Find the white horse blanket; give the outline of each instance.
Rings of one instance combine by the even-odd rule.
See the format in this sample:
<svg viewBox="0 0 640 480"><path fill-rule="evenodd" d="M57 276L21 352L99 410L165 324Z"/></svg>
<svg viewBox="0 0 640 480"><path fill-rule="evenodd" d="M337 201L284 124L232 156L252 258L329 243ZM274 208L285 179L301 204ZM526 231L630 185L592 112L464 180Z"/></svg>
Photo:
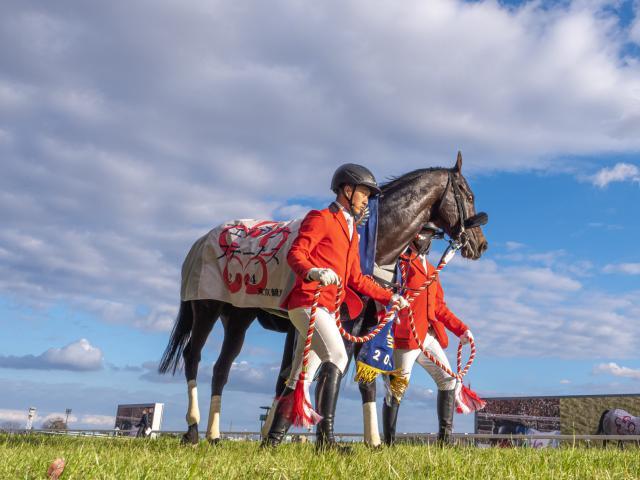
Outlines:
<svg viewBox="0 0 640 480"><path fill-rule="evenodd" d="M234 220L216 227L195 242L184 261L182 268L181 301L209 299L227 302L239 307L256 307L268 309L284 310L281 304L293 287L295 276L285 259L293 241L297 237L301 220L278 222L266 220Z"/></svg>
<svg viewBox="0 0 640 480"><path fill-rule="evenodd" d="M604 416L602 425L603 433L609 435L636 435L640 434L640 417L636 417L622 409L614 409L608 411Z"/></svg>

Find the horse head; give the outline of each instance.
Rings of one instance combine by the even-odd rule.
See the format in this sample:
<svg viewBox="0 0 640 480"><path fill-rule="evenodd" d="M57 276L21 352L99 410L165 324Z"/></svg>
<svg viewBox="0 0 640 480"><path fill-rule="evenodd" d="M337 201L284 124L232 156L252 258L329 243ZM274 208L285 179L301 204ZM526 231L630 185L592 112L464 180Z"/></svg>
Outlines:
<svg viewBox="0 0 640 480"><path fill-rule="evenodd" d="M466 258L476 260L487 250L488 244L481 227L488 222L488 216L485 212L476 213L473 193L461 171L462 167L462 154L458 152L457 161L453 168L447 170L446 185L440 200L433 213L432 220L437 226L441 228L453 239L462 245L462 256Z"/></svg>

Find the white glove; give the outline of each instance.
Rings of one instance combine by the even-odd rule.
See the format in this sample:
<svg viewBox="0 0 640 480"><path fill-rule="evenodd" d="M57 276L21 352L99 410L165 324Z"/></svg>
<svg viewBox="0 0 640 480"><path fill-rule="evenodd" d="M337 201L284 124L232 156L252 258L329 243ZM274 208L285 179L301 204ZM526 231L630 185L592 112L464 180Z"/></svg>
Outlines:
<svg viewBox="0 0 640 480"><path fill-rule="evenodd" d="M460 338L462 345L466 345L467 344L472 340L474 340L474 338L472 333L468 328L462 335Z"/></svg>
<svg viewBox="0 0 640 480"><path fill-rule="evenodd" d="M339 277L332 269L326 268L311 268L307 273L306 278L313 281L318 281L323 286L325 286L333 284L337 285L340 281Z"/></svg>
<svg viewBox="0 0 640 480"><path fill-rule="evenodd" d="M398 310L402 310L409 307L410 305L408 301L402 296L398 294L393 294L391 301L392 304L397 303L398 305Z"/></svg>

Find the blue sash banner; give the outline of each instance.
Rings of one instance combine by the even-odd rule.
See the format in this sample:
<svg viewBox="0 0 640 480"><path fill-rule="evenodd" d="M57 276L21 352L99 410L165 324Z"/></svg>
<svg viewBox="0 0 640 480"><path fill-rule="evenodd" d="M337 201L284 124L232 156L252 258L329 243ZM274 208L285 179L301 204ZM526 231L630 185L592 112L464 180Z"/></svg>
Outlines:
<svg viewBox="0 0 640 480"><path fill-rule="evenodd" d="M379 198L377 196L369 199L368 205L370 214L368 219L365 223L358 226L357 229L360 239L359 244L359 250L361 265L361 270L363 274L370 275L373 273L373 266L375 261L375 257L377 240L378 210L378 204Z"/></svg>
<svg viewBox="0 0 640 480"><path fill-rule="evenodd" d="M392 331L393 321L390 321L373 339L368 342L364 343L357 357L356 376L356 380L366 383L373 381L379 373L386 374L391 373L394 369L393 355L394 345L394 341ZM378 314L380 319L381 314Z"/></svg>
<svg viewBox="0 0 640 480"><path fill-rule="evenodd" d="M379 374L387 375L391 376L389 387L393 395L397 398L401 398L408 385L407 379L402 376L400 370L395 369L393 354L394 349L393 326L393 320L391 320L372 340L364 344L359 353L356 363L356 373L355 380L362 383L373 383ZM398 261L396 268L394 278L394 282L401 283L401 275ZM382 320L382 315L388 313L388 308L382 312L378 312L378 321Z"/></svg>
<svg viewBox="0 0 640 480"><path fill-rule="evenodd" d="M369 198L369 216L367 221L357 226L357 231L359 235L359 246L360 264L362 273L366 275L371 275L373 271L377 241L378 207L378 197ZM343 325L346 331L351 333L354 325L353 319L343 320ZM345 345L348 343L345 339Z"/></svg>

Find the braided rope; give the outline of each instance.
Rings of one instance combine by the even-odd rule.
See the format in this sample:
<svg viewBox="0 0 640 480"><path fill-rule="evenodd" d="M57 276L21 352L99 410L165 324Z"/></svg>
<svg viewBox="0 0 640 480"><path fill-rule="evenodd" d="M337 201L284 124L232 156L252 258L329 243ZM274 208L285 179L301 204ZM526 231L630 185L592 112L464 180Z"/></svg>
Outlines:
<svg viewBox="0 0 640 480"><path fill-rule="evenodd" d="M426 350L416 331L415 322L412 307L408 308L409 323L412 334L423 354L436 365L452 377L460 380L468 371L475 358L476 350L474 340L469 338L470 350L470 356L465 367L461 370L463 342L459 342L457 357L457 373L453 372L438 360L430 351ZM336 298L334 315L337 328L342 336L353 343L365 343L374 338L398 312L398 305L396 302L387 314L369 334L362 336L353 336L345 330L340 319L340 307L343 288L342 283L339 279L337 286ZM304 381L307 373L312 340L315 328L316 315L320 296L323 286L318 282L310 312L309 325L303 352L302 367L299 377L299 381ZM405 297L410 304L435 281L441 271L447 264L443 257L433 273L419 288L405 292ZM403 285L406 282L406 265L400 261L400 267Z"/></svg>
<svg viewBox="0 0 640 480"><path fill-rule="evenodd" d="M340 305L343 287L340 281L337 285L335 317L338 329L342 336L353 343L364 343L369 341L375 337L397 313L398 309L397 303L393 305L391 309L379 323L373 331L366 335L362 336L354 336L348 333L343 327L340 318ZM307 332L304 350L303 349L302 368L299 377L299 381L304 381L308 370L309 357L312 339L315 329L316 315L320 296L323 286L319 284L314 293L314 297L310 312L309 326Z"/></svg>
<svg viewBox="0 0 640 480"><path fill-rule="evenodd" d="M311 307L309 325L305 342L305 347L303 353L302 368L299 377L299 381L304 381L308 370L309 354L311 347L312 338L315 330L316 313L320 296L321 290L320 285L316 290L314 294L314 299Z"/></svg>
<svg viewBox="0 0 640 480"><path fill-rule="evenodd" d="M336 299L335 310L334 314L337 326L340 333L344 338L353 343L364 343L373 339L387 324L398 312L398 304L394 303L392 307L382 320L377 324L376 328L366 335L362 336L355 336L346 331L343 327L340 316L340 300L343 286L339 281Z"/></svg>
<svg viewBox="0 0 640 480"><path fill-rule="evenodd" d="M413 309L409 307L408 311L409 323L412 335L424 355L437 366L453 378L460 380L466 375L475 358L476 352L475 342L471 337L469 340L470 350L470 356L463 370L462 367L462 353L463 343L460 341L457 352L457 373L452 372L449 368L440 361L428 350L424 346L423 342L418 336L415 324ZM405 297L410 304L425 290L435 281L439 274L446 264L444 261L441 261L435 270L419 288L406 293ZM400 262L400 268L402 279L402 284L406 283L407 268L405 262Z"/></svg>

